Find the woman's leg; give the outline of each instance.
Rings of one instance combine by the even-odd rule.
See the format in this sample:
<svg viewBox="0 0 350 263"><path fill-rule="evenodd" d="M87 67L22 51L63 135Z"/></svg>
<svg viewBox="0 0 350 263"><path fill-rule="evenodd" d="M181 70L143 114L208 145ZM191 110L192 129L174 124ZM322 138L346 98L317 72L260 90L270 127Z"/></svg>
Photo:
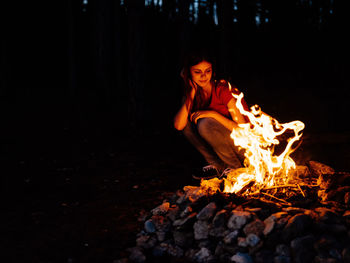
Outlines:
<svg viewBox="0 0 350 263"><path fill-rule="evenodd" d="M225 163L226 168L237 168L241 167L244 159L244 150L239 151L237 146L235 146L232 138L230 137L231 131L229 130L216 120L212 118L203 118L198 120L197 125L198 132L201 138L203 138L211 147L215 152L218 157Z"/></svg>
<svg viewBox="0 0 350 263"><path fill-rule="evenodd" d="M214 166L220 171L226 168L224 163L223 162L217 155L210 145L202 138L198 132L196 125L190 122L188 122L186 126L182 132L189 141L202 155L206 161L210 164Z"/></svg>

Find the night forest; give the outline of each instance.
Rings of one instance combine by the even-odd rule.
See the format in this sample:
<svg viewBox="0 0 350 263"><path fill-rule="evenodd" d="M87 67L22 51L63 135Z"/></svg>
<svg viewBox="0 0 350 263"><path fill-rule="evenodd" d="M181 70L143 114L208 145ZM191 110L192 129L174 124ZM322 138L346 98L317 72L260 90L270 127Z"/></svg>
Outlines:
<svg viewBox="0 0 350 263"><path fill-rule="evenodd" d="M306 125L303 144L295 153L296 161L302 163L311 159L320 161L340 170L349 171L350 143L348 108L350 95L349 62L348 12L345 1L335 0L193 0L68 0L40 3L29 1L20 4L14 1L6 1L1 4L2 33L0 89L2 125L1 131L2 191L5 222L1 237L13 262L23 259L27 262L111 262L125 255L125 249L133 244L139 226L137 219L141 211L154 207L163 193L180 189L185 185L197 183L191 178L191 169L204 164L202 158L173 126L173 118L181 104L183 85L180 75L184 58L188 51L194 48L206 48L215 54L217 61L217 78L228 80L242 91L249 106L257 104L266 112L282 123L297 120L303 121Z"/></svg>

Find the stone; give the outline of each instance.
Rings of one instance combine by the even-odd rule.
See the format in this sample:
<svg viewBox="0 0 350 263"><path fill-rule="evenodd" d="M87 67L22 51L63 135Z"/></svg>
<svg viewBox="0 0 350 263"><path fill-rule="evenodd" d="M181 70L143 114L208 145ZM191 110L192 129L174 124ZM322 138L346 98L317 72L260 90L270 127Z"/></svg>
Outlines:
<svg viewBox="0 0 350 263"><path fill-rule="evenodd" d="M179 258L183 256L184 254L184 253L183 249L177 246L176 246L169 244L168 243L167 249L168 250L166 250L169 255L175 257Z"/></svg>
<svg viewBox="0 0 350 263"><path fill-rule="evenodd" d="M348 263L350 263L350 247L347 247L342 250L342 254L343 262Z"/></svg>
<svg viewBox="0 0 350 263"><path fill-rule="evenodd" d="M167 233L163 231L157 231L156 234L157 238L159 242L163 242L165 240L166 236Z"/></svg>
<svg viewBox="0 0 350 263"><path fill-rule="evenodd" d="M294 253L304 249L308 250L312 250L315 242L315 237L312 235L309 235L305 236L296 238L291 241L291 248Z"/></svg>
<svg viewBox="0 0 350 263"><path fill-rule="evenodd" d="M311 210L307 209L305 209L304 214L309 216L313 221L317 221L319 216L318 213L315 212Z"/></svg>
<svg viewBox="0 0 350 263"><path fill-rule="evenodd" d="M170 203L168 202L163 202L162 204L155 208L151 210L152 214L155 215L163 215L167 213L170 207Z"/></svg>
<svg viewBox="0 0 350 263"><path fill-rule="evenodd" d="M224 206L223 209L227 210L225 211L232 211L233 210L238 206L232 202L230 202Z"/></svg>
<svg viewBox="0 0 350 263"><path fill-rule="evenodd" d="M344 212L343 217L345 220L344 220L349 227L350 225L350 210L348 210Z"/></svg>
<svg viewBox="0 0 350 263"><path fill-rule="evenodd" d="M207 221L213 217L217 209L215 202L211 202L203 208L197 215L197 219L200 220L207 220Z"/></svg>
<svg viewBox="0 0 350 263"><path fill-rule="evenodd" d="M218 256L224 253L225 252L224 247L224 245L222 241L219 241L216 246L215 251L214 255L215 254L217 256Z"/></svg>
<svg viewBox="0 0 350 263"><path fill-rule="evenodd" d="M183 248L187 248L192 246L194 239L194 237L193 232L185 231L174 231L173 234L173 238L176 245L181 247Z"/></svg>
<svg viewBox="0 0 350 263"><path fill-rule="evenodd" d="M260 242L260 238L256 235L252 233L250 233L246 238L246 243L249 245L247 246L254 247Z"/></svg>
<svg viewBox="0 0 350 263"><path fill-rule="evenodd" d="M255 219L255 220L247 224L243 229L244 233L247 235L251 234L255 234L257 236L263 235L262 234L265 228L265 226L264 222L259 219Z"/></svg>
<svg viewBox="0 0 350 263"><path fill-rule="evenodd" d="M239 245L229 245L223 244L223 247L224 251L231 254L231 256L237 253L240 249L238 246Z"/></svg>
<svg viewBox="0 0 350 263"><path fill-rule="evenodd" d="M172 193L171 196L169 193L168 200L170 202L171 206L176 205L176 200L177 202L178 197L176 193Z"/></svg>
<svg viewBox="0 0 350 263"><path fill-rule="evenodd" d="M272 262L277 263L288 263L292 262L290 257L278 255L279 256L275 256L274 259L274 261Z"/></svg>
<svg viewBox="0 0 350 263"><path fill-rule="evenodd" d="M320 231L321 232L326 232L335 236L339 236L346 235L347 233L347 228L345 225L341 224L329 224L321 222L320 222L316 225L316 229Z"/></svg>
<svg viewBox="0 0 350 263"><path fill-rule="evenodd" d="M294 207L287 207L282 209L283 211L288 213L289 214L304 213L305 211L305 209L304 208Z"/></svg>
<svg viewBox="0 0 350 263"><path fill-rule="evenodd" d="M191 186L186 186L184 187L185 195L184 199L189 202L194 203L198 200L203 197L205 197L206 193L206 192L201 189L201 187Z"/></svg>
<svg viewBox="0 0 350 263"><path fill-rule="evenodd" d="M184 250L178 246L167 242L163 242L159 244L159 248L158 249L164 250L167 254L173 257L178 257L178 258L183 256L184 254Z"/></svg>
<svg viewBox="0 0 350 263"><path fill-rule="evenodd" d="M194 236L195 240L199 240L206 239L208 238L209 230L209 223L207 221L197 220L199 221L195 222L193 227L194 229Z"/></svg>
<svg viewBox="0 0 350 263"><path fill-rule="evenodd" d="M263 234L266 236L272 232L272 231L275 227L277 221L280 222L281 222L281 219L288 218L289 216L290 215L286 212L279 212L271 215L263 221L265 226L264 231L263 229Z"/></svg>
<svg viewBox="0 0 350 263"><path fill-rule="evenodd" d="M310 171L308 167L303 165L297 165L295 170L295 174L294 176L298 178L296 179L309 178L310 174Z"/></svg>
<svg viewBox="0 0 350 263"><path fill-rule="evenodd" d="M255 208L247 208L244 210L252 213L256 213L256 214L262 211L262 208L259 207Z"/></svg>
<svg viewBox="0 0 350 263"><path fill-rule="evenodd" d="M328 231L336 236L346 235L347 233L346 234L347 230L347 227L345 225L341 224L330 224L328 228Z"/></svg>
<svg viewBox="0 0 350 263"><path fill-rule="evenodd" d="M177 190L175 194L177 197L180 197L185 195L185 192L182 190Z"/></svg>
<svg viewBox="0 0 350 263"><path fill-rule="evenodd" d="M231 263L231 259L232 255L230 253L226 252L223 253L218 255L217 257L219 260L220 261L215 261L215 263L218 262L227 263Z"/></svg>
<svg viewBox="0 0 350 263"><path fill-rule="evenodd" d="M250 255L254 255L255 253L263 248L265 244L264 240L260 240L258 243L253 246L250 246L248 251Z"/></svg>
<svg viewBox="0 0 350 263"><path fill-rule="evenodd" d="M234 230L224 237L223 242L226 244L233 244L237 239L239 232L238 230Z"/></svg>
<svg viewBox="0 0 350 263"><path fill-rule="evenodd" d="M312 251L303 250L302 252L298 252L294 255L293 260L293 262L298 263L308 263L313 262L313 260L315 256L314 252Z"/></svg>
<svg viewBox="0 0 350 263"><path fill-rule="evenodd" d="M245 237L238 237L237 239L237 243L239 247L247 247L248 245L247 241Z"/></svg>
<svg viewBox="0 0 350 263"><path fill-rule="evenodd" d="M151 218L156 230L160 231L167 232L170 230L171 226L171 222L167 217L158 215L155 215Z"/></svg>
<svg viewBox="0 0 350 263"><path fill-rule="evenodd" d="M325 257L316 256L314 260L314 263L336 263L340 262L336 260L337 259L331 258L323 258Z"/></svg>
<svg viewBox="0 0 350 263"><path fill-rule="evenodd" d="M344 204L346 205L350 205L350 192L346 192L348 193L345 193L344 198Z"/></svg>
<svg viewBox="0 0 350 263"><path fill-rule="evenodd" d="M177 228L177 230L184 230L192 228L193 225L196 220L196 217L197 213L193 213L188 216L188 217L175 220L173 223L173 226Z"/></svg>
<svg viewBox="0 0 350 263"><path fill-rule="evenodd" d="M314 236L310 235L305 236L301 237L295 239L291 241L291 249L293 256L294 262L299 263L307 263L312 262L312 261L315 256L315 252L313 248L313 243L314 245L315 240Z"/></svg>
<svg viewBox="0 0 350 263"><path fill-rule="evenodd" d="M296 237L301 236L306 232L311 224L311 220L310 217L304 214L296 214L288 220L288 222L285 226L282 232L282 238L287 242Z"/></svg>
<svg viewBox="0 0 350 263"><path fill-rule="evenodd" d="M342 258L342 256L339 250L334 248L329 250L329 255L333 258L339 260L343 259Z"/></svg>
<svg viewBox="0 0 350 263"><path fill-rule="evenodd" d="M274 228L275 224L275 220L277 220L272 216L269 217L264 220L265 227L263 231L263 234L266 236L271 233Z"/></svg>
<svg viewBox="0 0 350 263"><path fill-rule="evenodd" d="M334 174L335 172L335 170L329 166L326 165L315 161L309 161L308 163L308 167L309 167L311 172L315 175L318 176L320 176L324 174Z"/></svg>
<svg viewBox="0 0 350 263"><path fill-rule="evenodd" d="M145 249L149 249L155 246L157 242L157 240L155 236L152 236L145 235L138 237L136 240L136 245Z"/></svg>
<svg viewBox="0 0 350 263"><path fill-rule="evenodd" d="M131 261L137 263L142 263L146 261L146 257L143 252L141 248L138 247L128 248L128 252L130 252L129 259Z"/></svg>
<svg viewBox="0 0 350 263"><path fill-rule="evenodd" d="M289 246L288 246L285 244L280 244L276 246L276 248L275 253L280 256L289 257L291 256L289 255L291 255Z"/></svg>
<svg viewBox="0 0 350 263"><path fill-rule="evenodd" d="M113 263L129 263L129 259L127 258L120 258L122 259L114 260L113 259Z"/></svg>
<svg viewBox="0 0 350 263"><path fill-rule="evenodd" d="M195 261L194 256L195 258L195 254L199 251L199 249L195 249L191 248L192 249L188 249L185 253L185 257L191 261L191 262Z"/></svg>
<svg viewBox="0 0 350 263"><path fill-rule="evenodd" d="M289 215L288 216L280 218L281 219L277 219L275 226L276 229L279 230L283 229L288 222L291 218L293 216Z"/></svg>
<svg viewBox="0 0 350 263"><path fill-rule="evenodd" d="M231 257L231 261L237 263L253 263L253 261L250 255L245 253L237 252L239 253L237 253L233 256Z"/></svg>
<svg viewBox="0 0 350 263"><path fill-rule="evenodd" d="M184 192L185 191L179 190L177 190L176 193L177 198L176 203L176 204L180 204L179 205L184 203L186 200L186 196Z"/></svg>
<svg viewBox="0 0 350 263"><path fill-rule="evenodd" d="M146 211L147 210L141 209L141 212L140 210L139 215L137 219L139 222L143 222L147 220L151 215L151 213Z"/></svg>
<svg viewBox="0 0 350 263"><path fill-rule="evenodd" d="M267 250L268 249L263 249L255 253L254 258L254 262L257 263L274 263L274 255L273 251Z"/></svg>
<svg viewBox="0 0 350 263"><path fill-rule="evenodd" d="M202 247L194 256L194 260L199 263L203 263L212 262L214 259L212 254L210 250L205 247Z"/></svg>
<svg viewBox="0 0 350 263"><path fill-rule="evenodd" d="M327 194L326 198L323 199L326 201L331 200L335 201L339 203L343 203L345 200L345 195L350 192L350 186L346 186L340 187L334 183L336 186L337 187L333 187Z"/></svg>
<svg viewBox="0 0 350 263"><path fill-rule="evenodd" d="M156 230L154 223L153 223L152 219L147 220L144 224L144 228L147 233L154 233Z"/></svg>
<svg viewBox="0 0 350 263"><path fill-rule="evenodd" d="M186 217L192 213L193 211L192 207L191 206L187 206L180 214L181 219L182 218Z"/></svg>
<svg viewBox="0 0 350 263"><path fill-rule="evenodd" d="M158 245L154 247L152 251L153 256L158 257L162 257L166 255L167 251L166 247L159 245Z"/></svg>
<svg viewBox="0 0 350 263"><path fill-rule="evenodd" d="M175 221L177 218L180 210L178 206L176 205L170 208L169 209L167 215L167 216L171 221Z"/></svg>
<svg viewBox="0 0 350 263"><path fill-rule="evenodd" d="M350 210L348 210L344 212L343 217L348 218L350 218Z"/></svg>
<svg viewBox="0 0 350 263"><path fill-rule="evenodd" d="M227 212L226 210L222 210L218 212L217 212L213 219L212 224L213 227L216 228L222 227L226 225L225 224L227 216Z"/></svg>
<svg viewBox="0 0 350 263"><path fill-rule="evenodd" d="M199 240L198 243L198 247L200 248L205 247L209 249L210 250L211 248L214 249L213 245L213 241L212 243L209 239L202 239L204 240Z"/></svg>
<svg viewBox="0 0 350 263"><path fill-rule="evenodd" d="M253 215L249 212L243 211L232 210L231 215L228 221L227 225L229 229L234 230L238 230L242 228L248 221L252 216Z"/></svg>
<svg viewBox="0 0 350 263"><path fill-rule="evenodd" d="M314 244L313 246L315 250L316 250L318 254L321 254L325 252L325 251L329 251L332 247L334 247L337 242L336 238L328 235L327 236L323 236L318 239Z"/></svg>
<svg viewBox="0 0 350 263"><path fill-rule="evenodd" d="M184 195L182 196L181 196L177 199L176 204L181 205L185 203L186 201L186 196Z"/></svg>
<svg viewBox="0 0 350 263"><path fill-rule="evenodd" d="M209 226L209 235L213 237L219 237L217 238L223 237L227 234L226 229L225 227L219 227L215 228L211 226L210 228Z"/></svg>

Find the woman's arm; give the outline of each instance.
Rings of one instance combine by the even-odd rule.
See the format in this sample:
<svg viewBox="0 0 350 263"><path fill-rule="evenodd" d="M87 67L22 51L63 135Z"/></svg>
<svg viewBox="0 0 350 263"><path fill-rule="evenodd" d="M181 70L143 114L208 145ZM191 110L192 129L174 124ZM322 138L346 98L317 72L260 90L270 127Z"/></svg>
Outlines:
<svg viewBox="0 0 350 263"><path fill-rule="evenodd" d="M227 106L232 118L232 120L239 124L245 123L247 122L246 120L239 110L236 106L236 99L232 98L228 103Z"/></svg>
<svg viewBox="0 0 350 263"><path fill-rule="evenodd" d="M209 110L210 111L198 111L193 113L190 118L193 122L197 123L198 119L208 117L214 118L224 126L231 131L236 128L238 128L238 124L246 123L244 116L243 116L235 105L236 101L233 97L228 103L227 106L232 118L232 120L229 119L219 113L218 112Z"/></svg>
<svg viewBox="0 0 350 263"><path fill-rule="evenodd" d="M197 121L202 118L208 118L208 117L216 119L219 122L224 126L231 131L233 129L238 127L238 124L236 122L229 119L219 113L215 111L207 110L209 111L203 110L205 111L198 111L193 113L190 118L193 123L197 124Z"/></svg>

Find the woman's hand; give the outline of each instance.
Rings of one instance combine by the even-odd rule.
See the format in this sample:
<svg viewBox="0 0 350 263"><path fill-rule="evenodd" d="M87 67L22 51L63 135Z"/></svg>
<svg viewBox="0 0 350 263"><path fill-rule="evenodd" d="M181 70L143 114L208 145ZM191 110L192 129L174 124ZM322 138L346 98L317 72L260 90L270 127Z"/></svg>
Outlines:
<svg viewBox="0 0 350 263"><path fill-rule="evenodd" d="M196 91L197 91L197 85L194 81L190 80L189 79L189 83L192 88L191 91L190 96L192 97L190 97L192 101L194 99Z"/></svg>
<svg viewBox="0 0 350 263"><path fill-rule="evenodd" d="M193 113L192 113L190 117L190 120L196 124L197 124L197 121L202 118L211 117L215 119L215 117L216 117L218 113L215 111L197 111Z"/></svg>

